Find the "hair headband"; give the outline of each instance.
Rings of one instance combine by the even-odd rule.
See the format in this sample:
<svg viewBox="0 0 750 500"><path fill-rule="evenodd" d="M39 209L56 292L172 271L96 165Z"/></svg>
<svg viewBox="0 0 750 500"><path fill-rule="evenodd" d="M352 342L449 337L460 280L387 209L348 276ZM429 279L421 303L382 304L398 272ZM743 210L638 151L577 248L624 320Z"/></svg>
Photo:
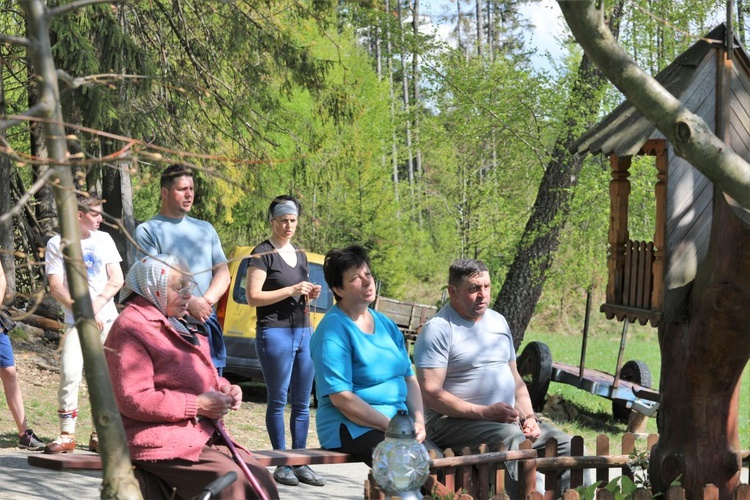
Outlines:
<svg viewBox="0 0 750 500"><path fill-rule="evenodd" d="M272 220L278 217L286 215L293 215L298 216L299 214L297 206L293 201L289 200L283 200L276 204L271 211L269 215L269 220Z"/></svg>

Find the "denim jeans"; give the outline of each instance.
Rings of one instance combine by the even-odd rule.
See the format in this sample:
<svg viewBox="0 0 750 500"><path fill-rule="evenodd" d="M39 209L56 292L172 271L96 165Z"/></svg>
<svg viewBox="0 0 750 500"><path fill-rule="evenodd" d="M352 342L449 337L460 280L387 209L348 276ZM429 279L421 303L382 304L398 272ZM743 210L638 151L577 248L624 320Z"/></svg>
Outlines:
<svg viewBox="0 0 750 500"><path fill-rule="evenodd" d="M273 449L286 450L284 427L284 413L288 394L291 405L290 429L292 440L292 449L305 449L309 427L309 405L314 376L314 368L309 347L312 331L310 327L297 328L259 327L256 333L256 349L267 388L266 424Z"/></svg>
<svg viewBox="0 0 750 500"><path fill-rule="evenodd" d="M204 324L207 330L211 357L219 375L222 376L224 367L226 366L226 349L221 326L218 320L217 313L214 311Z"/></svg>

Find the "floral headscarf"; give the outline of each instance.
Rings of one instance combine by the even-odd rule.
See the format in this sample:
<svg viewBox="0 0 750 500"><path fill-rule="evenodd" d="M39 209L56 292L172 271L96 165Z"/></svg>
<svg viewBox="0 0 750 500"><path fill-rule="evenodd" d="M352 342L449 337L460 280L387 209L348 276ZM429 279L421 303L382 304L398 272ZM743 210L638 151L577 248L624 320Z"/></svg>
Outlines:
<svg viewBox="0 0 750 500"><path fill-rule="evenodd" d="M124 302L134 294L142 296L158 308L163 314L167 316L167 289L169 281L169 273L181 265L177 257L164 254L160 254L152 257L148 256L136 261L127 274L124 286L120 293L120 303ZM190 333L184 323L175 317L167 317L173 327L180 333Z"/></svg>

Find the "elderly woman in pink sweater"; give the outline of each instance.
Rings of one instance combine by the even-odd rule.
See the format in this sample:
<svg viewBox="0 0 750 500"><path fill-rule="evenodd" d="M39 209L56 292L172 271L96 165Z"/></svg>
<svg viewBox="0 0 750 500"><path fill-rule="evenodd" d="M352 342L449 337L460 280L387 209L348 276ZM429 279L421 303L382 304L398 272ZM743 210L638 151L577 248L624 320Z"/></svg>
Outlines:
<svg viewBox="0 0 750 500"><path fill-rule="evenodd" d="M137 468L159 478L181 498L190 498L199 494L206 484L230 471L235 471L239 479L221 492L221 498L259 498L259 494L253 489L209 419L220 419L231 410L239 409L242 399L241 388L218 376L211 360L207 338L197 325L192 325L184 320L192 284L190 277L175 257L160 255L141 259L132 266L121 294L121 301L127 305L114 324L105 343L105 351L115 395L121 414L132 459ZM246 451L238 447L239 452L268 498L278 498L276 486L268 471ZM141 481L145 498L152 498L150 481Z"/></svg>

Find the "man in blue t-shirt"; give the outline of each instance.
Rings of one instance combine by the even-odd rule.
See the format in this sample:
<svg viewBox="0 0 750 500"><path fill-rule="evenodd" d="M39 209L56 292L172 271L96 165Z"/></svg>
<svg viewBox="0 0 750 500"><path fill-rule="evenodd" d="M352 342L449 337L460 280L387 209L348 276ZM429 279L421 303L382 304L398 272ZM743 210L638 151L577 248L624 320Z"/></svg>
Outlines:
<svg viewBox="0 0 750 500"><path fill-rule="evenodd" d="M480 444L486 444L494 451L502 442L508 450L515 450L527 439L534 441L534 449L544 449L547 440L554 438L558 441L558 455L569 455L571 437L549 423L539 421L533 410L528 391L517 370L515 350L509 326L503 316L489 308L491 285L489 273L485 263L472 259L460 259L450 266L448 291L451 301L426 323L415 344L414 358L425 409L425 423L428 438L442 449L448 448L461 449L468 446L476 450ZM518 478L517 463L509 462L506 467L509 477L508 486L514 494ZM569 485L569 471L560 477L559 486L563 492Z"/></svg>
<svg viewBox="0 0 750 500"><path fill-rule="evenodd" d="M165 169L161 176L160 192L161 202L160 212L151 219L139 225L135 232L135 239L138 246L138 256L165 254L176 256L189 267L195 287L193 294L188 304L188 311L191 316L204 324L208 332L212 360L220 375L226 363L226 351L222 330L213 307L225 293L230 283L230 274L224 252L216 230L209 222L187 216L195 199L193 171L182 165L174 164Z"/></svg>

